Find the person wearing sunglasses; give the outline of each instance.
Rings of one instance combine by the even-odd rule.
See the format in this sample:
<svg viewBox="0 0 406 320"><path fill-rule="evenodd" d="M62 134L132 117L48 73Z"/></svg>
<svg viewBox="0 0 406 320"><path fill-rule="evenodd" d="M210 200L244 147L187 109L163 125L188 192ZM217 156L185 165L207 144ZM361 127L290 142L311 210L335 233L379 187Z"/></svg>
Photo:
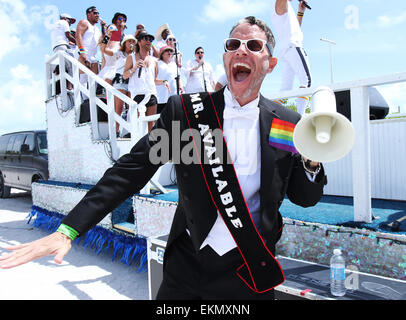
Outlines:
<svg viewBox="0 0 406 320"><path fill-rule="evenodd" d="M116 74L117 53L119 52L120 48L121 38L124 37L124 31L126 27L126 23L127 19L126 15L122 13L116 13L112 20L112 24L107 28L106 35L101 39L100 46L100 50L102 54L102 64L99 76L111 85L113 84L113 79L115 78Z"/></svg>
<svg viewBox="0 0 406 320"><path fill-rule="evenodd" d="M127 27L126 25L127 21L127 17L124 13L116 12L112 20L112 23L106 28L104 32L102 32L105 37L106 35L108 39L111 40L111 44L115 43L120 44L121 40L123 39L125 35L124 32ZM119 32L121 37L119 38L121 39L111 39L112 37L113 32Z"/></svg>
<svg viewBox="0 0 406 320"><path fill-rule="evenodd" d="M106 43L101 43L100 47L102 53L105 57L106 62L99 74L104 80L122 93L130 97L130 94L128 90L128 79L124 81L123 73L127 57L134 52L135 46L137 42L136 38L132 35L126 35L117 46L116 41L111 41L111 39ZM118 115L122 115L123 111L124 103L121 99L115 96L114 98L115 110ZM116 122L116 137L120 137L119 132L119 123Z"/></svg>
<svg viewBox="0 0 406 320"><path fill-rule="evenodd" d="M183 63L182 54L178 49L177 46L177 41L176 37L172 34L169 34L166 40L166 45L174 49L174 53L172 56L172 62L173 60L176 64L177 63L178 68L182 68Z"/></svg>
<svg viewBox="0 0 406 320"><path fill-rule="evenodd" d="M55 262L60 265L75 239L83 235L129 197L139 192L163 164L171 160L175 165L179 199L166 246L163 268L163 280L157 295L156 300L274 300L274 287L284 282L283 272L275 257L275 247L282 234L283 222L279 209L286 195L297 206L312 207L321 199L326 180L322 164L304 161L282 137L281 144L273 143L273 130L293 128L301 118L299 114L267 99L260 94L262 84L266 76L272 72L278 62L273 53L275 42L271 31L264 21L253 17L246 17L234 26L224 44L223 64L228 78L228 86L213 94L205 92L171 96L151 132L140 140L128 154L119 159L113 167L108 170L97 184L64 219L57 232L29 244L10 248L13 252L0 258L0 268L11 268L46 255L55 255ZM165 153L160 161L156 162L152 155L158 152ZM246 133L239 140L235 137L239 129Z"/></svg>
<svg viewBox="0 0 406 320"><path fill-rule="evenodd" d="M205 53L203 47L198 47L195 51L195 59L188 61L184 70L185 76L187 80L185 88L185 93L209 92L213 92L215 87L214 74L213 68L210 63L205 61L204 57Z"/></svg>
<svg viewBox="0 0 406 320"><path fill-rule="evenodd" d="M168 46L161 47L158 63L158 74L157 76L158 80L156 81L157 93L158 102L157 113L161 113L167 102L170 96L177 94L177 84L176 79L178 74L177 70L177 66L173 58L175 51L172 47ZM183 88L181 79L179 79L179 93L183 93Z"/></svg>
<svg viewBox="0 0 406 320"><path fill-rule="evenodd" d="M312 80L308 56L303 47L303 33L301 29L302 22L306 8L306 1L300 1L297 15L291 4L291 0L277 0L272 3L271 19L279 44L278 55L283 65L283 69L281 91L288 91L293 89L295 77L299 80L299 84L300 88L306 88L311 87ZM297 112L302 115L306 112L306 106L309 99L306 97L300 97L296 99Z"/></svg>
<svg viewBox="0 0 406 320"><path fill-rule="evenodd" d="M123 78L129 80L128 90L130 91L132 99L138 103L142 102L146 95L150 95L150 100L145 105L147 109L146 112L146 116L156 115L157 109L157 91L156 87L158 71L158 67L156 59L151 54L151 45L154 40L154 36L148 33L146 30L141 30L137 36L137 41L135 52L128 56L124 69ZM148 132L150 132L153 126L154 122L148 122Z"/></svg>
<svg viewBox="0 0 406 320"><path fill-rule="evenodd" d="M87 18L80 21L77 26L76 33L76 41L79 51L80 55L78 61L85 65L96 74L100 73L99 72L99 62L96 56L98 51L97 48L102 35L102 31L95 25L100 22L102 25L104 21L100 19L100 13L94 5L86 10L86 14ZM82 84L87 82L87 77L85 74L81 74L81 82Z"/></svg>

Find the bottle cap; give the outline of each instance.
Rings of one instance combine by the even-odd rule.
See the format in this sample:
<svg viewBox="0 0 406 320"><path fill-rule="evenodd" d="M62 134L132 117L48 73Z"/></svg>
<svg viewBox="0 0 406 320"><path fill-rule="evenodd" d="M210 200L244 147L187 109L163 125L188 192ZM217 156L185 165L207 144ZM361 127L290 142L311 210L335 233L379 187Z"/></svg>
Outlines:
<svg viewBox="0 0 406 320"><path fill-rule="evenodd" d="M342 253L340 249L335 249L334 251L334 255L341 255L341 253Z"/></svg>

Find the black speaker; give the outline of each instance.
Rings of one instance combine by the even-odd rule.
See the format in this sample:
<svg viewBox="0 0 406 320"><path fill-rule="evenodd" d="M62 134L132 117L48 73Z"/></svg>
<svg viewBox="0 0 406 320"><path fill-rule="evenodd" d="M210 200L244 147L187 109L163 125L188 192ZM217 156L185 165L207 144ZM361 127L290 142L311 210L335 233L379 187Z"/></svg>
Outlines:
<svg viewBox="0 0 406 320"><path fill-rule="evenodd" d="M388 104L384 98L376 88L370 86L369 90L370 106L370 120L378 120L385 119L388 114L389 114L390 108ZM335 92L336 99L337 103L337 112L343 115L351 121L351 107L350 90L344 90L346 91Z"/></svg>
<svg viewBox="0 0 406 320"><path fill-rule="evenodd" d="M91 121L90 114L90 110L89 99L87 99L81 104L80 113L79 123L81 124L90 122ZM101 108L97 107L98 122L108 122L108 117L107 113L102 110ZM99 99L101 100L105 103L107 103L106 99Z"/></svg>

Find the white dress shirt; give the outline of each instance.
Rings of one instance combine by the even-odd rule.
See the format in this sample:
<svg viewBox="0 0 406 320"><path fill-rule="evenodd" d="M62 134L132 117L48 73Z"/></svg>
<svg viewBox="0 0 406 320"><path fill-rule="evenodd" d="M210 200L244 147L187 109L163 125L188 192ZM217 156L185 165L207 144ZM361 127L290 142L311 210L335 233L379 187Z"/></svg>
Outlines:
<svg viewBox="0 0 406 320"><path fill-rule="evenodd" d="M239 104L233 97L227 86L224 92L225 104L223 130L228 150L231 156L241 188L243 194L254 222L260 233L260 195L261 173L261 156L260 137L259 116L260 112L259 105L259 95L256 99L242 107ZM207 237L202 244L201 249L208 245L220 256L222 256L237 247L219 212L217 219ZM316 177L307 172L305 173L310 181L314 182Z"/></svg>
<svg viewBox="0 0 406 320"><path fill-rule="evenodd" d="M242 191L254 221L258 227L259 223L260 209L260 195L259 191L260 187L261 159L260 139L259 116L259 97L242 108L234 98L227 87L224 92L225 102L223 130L228 149L232 159ZM206 245L210 245L216 253L222 256L233 249L237 246L219 213L216 221L201 247L202 250Z"/></svg>

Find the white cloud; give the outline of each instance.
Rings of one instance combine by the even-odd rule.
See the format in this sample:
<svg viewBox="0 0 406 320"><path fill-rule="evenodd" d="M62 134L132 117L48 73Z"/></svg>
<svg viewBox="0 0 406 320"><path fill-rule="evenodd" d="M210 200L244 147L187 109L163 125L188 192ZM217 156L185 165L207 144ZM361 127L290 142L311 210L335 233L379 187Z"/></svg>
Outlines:
<svg viewBox="0 0 406 320"><path fill-rule="evenodd" d="M51 5L43 6L33 5L29 6L22 0L0 0L0 44L0 68L3 77L8 79L0 84L0 134L13 131L32 129L44 129L46 125L45 121L46 117L45 104L45 86L42 73L36 73L31 70L29 66L30 56L27 55L21 62L15 62L11 65L2 64L4 58L20 53L28 54L34 50L40 45L42 40L38 35L40 30L49 30L52 25L59 17L58 7Z"/></svg>
<svg viewBox="0 0 406 320"><path fill-rule="evenodd" d="M19 49L23 50L32 49L32 47L38 45L40 40L35 33L36 28L45 28L49 29L58 17L59 13L57 7L51 5L43 7L36 6L28 7L26 5L22 0L0 0L0 25L1 29L0 38L0 42L2 45L0 48L0 61L7 55Z"/></svg>
<svg viewBox="0 0 406 320"><path fill-rule="evenodd" d="M208 4L204 7L203 11L203 15L200 19L204 22L220 22L236 18L243 18L249 15L254 15L263 13L265 11L269 11L269 5L268 1L260 0L220 0L222 1L214 0L210 0Z"/></svg>
<svg viewBox="0 0 406 320"><path fill-rule="evenodd" d="M222 64L217 64L214 69L214 76L217 81L224 73L225 75L224 65Z"/></svg>
<svg viewBox="0 0 406 320"><path fill-rule="evenodd" d="M14 80L24 80L30 79L32 78L32 74L29 72L29 68L28 66L19 64L15 67L10 69L10 72Z"/></svg>
<svg viewBox="0 0 406 320"><path fill-rule="evenodd" d="M378 23L380 27L392 27L401 24L406 21L406 11L405 11L396 16L393 16L383 15L378 18Z"/></svg>
<svg viewBox="0 0 406 320"><path fill-rule="evenodd" d="M46 116L45 109L45 90L43 80L35 80L28 66L24 65L18 65L9 70L10 74L10 81L3 84L0 88L0 104L2 112L0 119L0 135L12 131L35 129L44 129Z"/></svg>

